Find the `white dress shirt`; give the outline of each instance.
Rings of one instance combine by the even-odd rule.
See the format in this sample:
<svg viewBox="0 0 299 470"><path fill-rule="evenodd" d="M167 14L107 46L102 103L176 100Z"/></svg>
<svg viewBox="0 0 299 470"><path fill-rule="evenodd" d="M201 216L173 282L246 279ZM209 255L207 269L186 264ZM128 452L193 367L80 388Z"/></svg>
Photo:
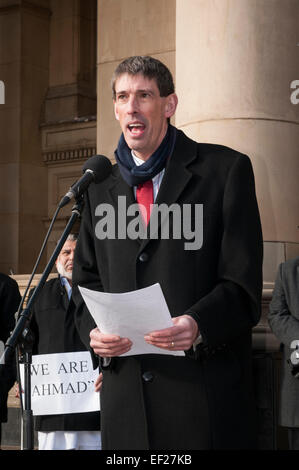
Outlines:
<svg viewBox="0 0 299 470"><path fill-rule="evenodd" d="M165 169L164 167L152 180L153 184L153 194L154 202L155 202L161 183L164 175ZM136 156L132 149L131 153L136 166L140 166L141 165L145 162L141 159ZM136 199L136 194L137 186L134 186L134 191L135 197Z"/></svg>

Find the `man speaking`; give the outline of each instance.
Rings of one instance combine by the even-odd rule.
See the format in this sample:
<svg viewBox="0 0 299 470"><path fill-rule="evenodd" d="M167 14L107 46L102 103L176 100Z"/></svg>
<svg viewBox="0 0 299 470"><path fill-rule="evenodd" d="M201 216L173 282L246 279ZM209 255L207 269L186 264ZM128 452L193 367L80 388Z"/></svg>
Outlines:
<svg viewBox="0 0 299 470"><path fill-rule="evenodd" d="M115 116L119 122L122 133L115 152L116 163L109 178L97 185L90 186L86 196L75 260L73 279L74 285L112 293L124 293L160 283L174 326L163 330L153 331L144 337L148 343L168 351L185 351L185 355L179 357L169 354L122 355L130 350L132 343L130 339L102 333L95 325L77 289L75 295L77 306L76 320L83 340L100 359L104 374L101 396L102 449L149 449L153 450L254 448L256 444L256 429L251 370L251 330L260 317L262 274L262 237L252 167L248 157L224 146L196 143L170 124L178 103L171 74L165 65L153 58L135 56L125 60L116 68L112 83ZM187 249L184 234L179 237L177 223L168 211L169 237L162 237L163 220L151 231L151 211L154 205L190 207L189 217L194 226L194 207L200 203L203 208L203 243L196 249ZM139 203L146 236L132 237L119 226L115 236L97 237L95 228L99 220L97 207L109 203L117 213L119 197L126 201L127 209ZM126 223L131 221L129 214Z"/></svg>

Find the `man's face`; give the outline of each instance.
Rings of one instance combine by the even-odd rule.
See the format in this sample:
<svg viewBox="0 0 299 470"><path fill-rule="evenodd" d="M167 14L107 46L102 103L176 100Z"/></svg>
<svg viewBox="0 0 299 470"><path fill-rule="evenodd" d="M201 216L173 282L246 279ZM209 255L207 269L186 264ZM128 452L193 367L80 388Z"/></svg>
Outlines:
<svg viewBox="0 0 299 470"><path fill-rule="evenodd" d="M63 276L70 280L72 279L73 262L75 249L76 247L76 241L67 240L63 246L63 247L56 261L56 268L58 272L61 276Z"/></svg>
<svg viewBox="0 0 299 470"><path fill-rule="evenodd" d="M162 141L167 131L167 118L171 117L175 112L177 104L177 98L175 94L168 95L167 97L161 97L156 81L157 80L145 78L142 74L130 75L126 73L122 75L116 80L115 87L115 92L114 109L116 118L119 122L126 142L130 149L133 149L136 156L146 161L158 147Z"/></svg>

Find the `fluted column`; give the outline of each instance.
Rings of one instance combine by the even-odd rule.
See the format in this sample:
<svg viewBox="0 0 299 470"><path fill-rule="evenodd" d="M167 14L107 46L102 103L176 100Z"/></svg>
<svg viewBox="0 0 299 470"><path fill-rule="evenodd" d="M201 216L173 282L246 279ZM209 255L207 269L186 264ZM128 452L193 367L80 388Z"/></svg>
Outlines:
<svg viewBox="0 0 299 470"><path fill-rule="evenodd" d="M299 164L299 107L291 97L293 90L290 85L298 78L298 49L299 1L292 0L176 0L176 86L180 101L176 115L176 125L197 141L217 143L227 145L249 155L253 164L255 174L257 193L262 222L265 249L264 266L265 312L275 277L278 264L288 258L299 256L299 193L298 186Z"/></svg>

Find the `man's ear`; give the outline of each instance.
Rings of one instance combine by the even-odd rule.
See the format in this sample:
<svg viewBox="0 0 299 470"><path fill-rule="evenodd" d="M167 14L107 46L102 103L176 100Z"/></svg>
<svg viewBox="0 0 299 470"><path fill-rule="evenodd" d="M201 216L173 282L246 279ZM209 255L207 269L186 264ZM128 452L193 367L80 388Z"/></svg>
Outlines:
<svg viewBox="0 0 299 470"><path fill-rule="evenodd" d="M178 98L176 94L174 93L169 95L166 98L165 113L165 117L168 118L172 117L175 113L177 106L178 102Z"/></svg>
<svg viewBox="0 0 299 470"><path fill-rule="evenodd" d="M113 99L114 111L114 113L116 120L119 120L119 116L118 114L116 101Z"/></svg>

